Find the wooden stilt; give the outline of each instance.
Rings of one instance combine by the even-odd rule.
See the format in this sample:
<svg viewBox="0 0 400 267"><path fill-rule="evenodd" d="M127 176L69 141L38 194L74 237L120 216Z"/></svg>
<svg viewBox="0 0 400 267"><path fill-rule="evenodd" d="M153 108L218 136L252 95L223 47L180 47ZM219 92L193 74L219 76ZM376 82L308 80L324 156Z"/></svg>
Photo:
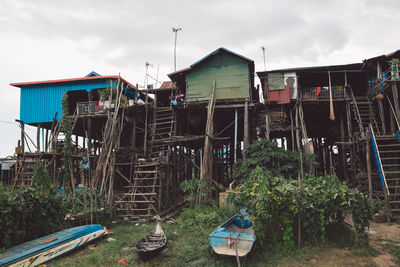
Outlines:
<svg viewBox="0 0 400 267"><path fill-rule="evenodd" d="M397 118L400 119L400 109L398 95L398 90L397 85L394 81L394 83L392 83L392 90L393 100L395 108Z"/></svg>
<svg viewBox="0 0 400 267"><path fill-rule="evenodd" d="M243 139L244 143L243 154L243 159L246 159L247 155L247 148L249 144L249 129L248 106L248 102L246 99L244 110L244 135Z"/></svg>
<svg viewBox="0 0 400 267"><path fill-rule="evenodd" d="M36 152L40 152L40 130L41 128L39 123L37 126L37 132L36 139L37 137L36 148L37 148Z"/></svg>
<svg viewBox="0 0 400 267"><path fill-rule="evenodd" d="M345 145L342 144L338 146L340 151L340 157L343 173L343 178L346 182L347 181L349 180L347 164L346 159L346 153L345 149L346 149ZM344 142L345 142L345 131L344 114L342 113L340 117L340 127L341 141Z"/></svg>
<svg viewBox="0 0 400 267"><path fill-rule="evenodd" d="M370 142L369 138L367 138L365 143L366 159L368 182L368 186L369 198L371 199L373 198L373 194L372 177L371 165L370 152Z"/></svg>

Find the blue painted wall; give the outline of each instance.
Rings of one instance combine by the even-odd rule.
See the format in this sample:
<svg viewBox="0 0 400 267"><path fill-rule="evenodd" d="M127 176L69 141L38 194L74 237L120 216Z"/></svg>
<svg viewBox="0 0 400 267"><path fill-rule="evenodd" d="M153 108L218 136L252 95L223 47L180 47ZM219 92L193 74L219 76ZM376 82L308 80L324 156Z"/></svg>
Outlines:
<svg viewBox="0 0 400 267"><path fill-rule="evenodd" d="M109 81L103 80L105 81L82 82L78 82L71 84L67 84L39 85L28 86L21 88L20 111L20 119L25 123L39 123L52 122L56 111L59 117L62 112L62 96L69 91L74 91L85 90L88 92L94 89L108 88L110 84Z"/></svg>

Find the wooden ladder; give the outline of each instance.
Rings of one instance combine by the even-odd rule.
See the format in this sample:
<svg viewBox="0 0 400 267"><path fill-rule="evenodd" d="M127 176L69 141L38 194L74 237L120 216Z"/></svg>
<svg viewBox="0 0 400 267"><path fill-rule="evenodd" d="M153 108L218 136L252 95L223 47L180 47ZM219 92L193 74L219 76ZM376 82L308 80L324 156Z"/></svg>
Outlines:
<svg viewBox="0 0 400 267"><path fill-rule="evenodd" d="M166 156L166 153L168 153L169 143L172 139L174 126L174 112L170 105L167 107L157 107L154 113L154 117L152 125L151 137L147 140L151 140L149 146L151 148L150 157Z"/></svg>
<svg viewBox="0 0 400 267"><path fill-rule="evenodd" d="M149 220L148 219L152 216L159 213L160 189L161 186L159 176L159 163L157 158L150 159L145 159L141 158L134 166L134 171L133 178L130 184L124 188L128 189L120 199L115 202L119 206L116 210L119 217L123 217L136 222Z"/></svg>

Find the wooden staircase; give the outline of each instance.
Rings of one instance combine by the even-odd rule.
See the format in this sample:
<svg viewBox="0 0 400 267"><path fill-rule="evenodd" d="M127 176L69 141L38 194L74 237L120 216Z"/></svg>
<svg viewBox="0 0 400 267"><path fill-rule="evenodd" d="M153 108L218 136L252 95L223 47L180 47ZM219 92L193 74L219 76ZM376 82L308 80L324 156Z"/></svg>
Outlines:
<svg viewBox="0 0 400 267"><path fill-rule="evenodd" d="M167 107L158 107L154 109L152 124L149 125L147 140L148 149L147 153L138 159L133 165L133 177L129 180L129 185L125 186L126 191L116 203L118 207L116 209L118 216L136 222L141 222L146 221L151 217L161 212L161 202L162 172L161 170L164 165L163 157L168 156L170 142L173 136L174 122L174 110L169 106Z"/></svg>
<svg viewBox="0 0 400 267"><path fill-rule="evenodd" d="M400 215L400 138L395 135L382 135L380 136L376 136L377 151L379 154L380 159L382 163L381 168L385 176L388 190L388 200L389 208L393 216L394 215Z"/></svg>
<svg viewBox="0 0 400 267"><path fill-rule="evenodd" d="M367 96L358 96L354 97L350 104L352 110L360 132L365 131L369 128L369 124L372 124L374 131L376 135L381 135L382 131L382 122L378 119L377 113L372 103ZM361 128L362 125L362 130Z"/></svg>

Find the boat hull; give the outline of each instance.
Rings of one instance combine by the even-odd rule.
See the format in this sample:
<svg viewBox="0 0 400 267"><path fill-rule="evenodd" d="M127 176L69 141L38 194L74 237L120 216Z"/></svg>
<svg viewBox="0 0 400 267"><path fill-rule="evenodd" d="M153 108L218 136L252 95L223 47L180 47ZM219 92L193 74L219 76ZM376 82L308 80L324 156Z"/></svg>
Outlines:
<svg viewBox="0 0 400 267"><path fill-rule="evenodd" d="M244 230L233 225L238 221L238 215L235 215L230 219L216 229L210 235L210 242L214 252L221 255L236 256L242 257L247 255L251 250L256 239L255 235L254 230L250 224Z"/></svg>
<svg viewBox="0 0 400 267"><path fill-rule="evenodd" d="M155 235L150 234L140 240L136 245L136 251L140 259L145 261L153 258L166 247L167 241L165 235L159 236L161 237L156 237L157 241L154 242L154 236ZM150 242L150 246L148 245Z"/></svg>
<svg viewBox="0 0 400 267"><path fill-rule="evenodd" d="M0 266L36 266L77 249L102 236L106 234L106 228L100 225L89 225L87 226L83 226L71 228L28 242L9 249L0 255ZM48 241L53 239L53 241Z"/></svg>

